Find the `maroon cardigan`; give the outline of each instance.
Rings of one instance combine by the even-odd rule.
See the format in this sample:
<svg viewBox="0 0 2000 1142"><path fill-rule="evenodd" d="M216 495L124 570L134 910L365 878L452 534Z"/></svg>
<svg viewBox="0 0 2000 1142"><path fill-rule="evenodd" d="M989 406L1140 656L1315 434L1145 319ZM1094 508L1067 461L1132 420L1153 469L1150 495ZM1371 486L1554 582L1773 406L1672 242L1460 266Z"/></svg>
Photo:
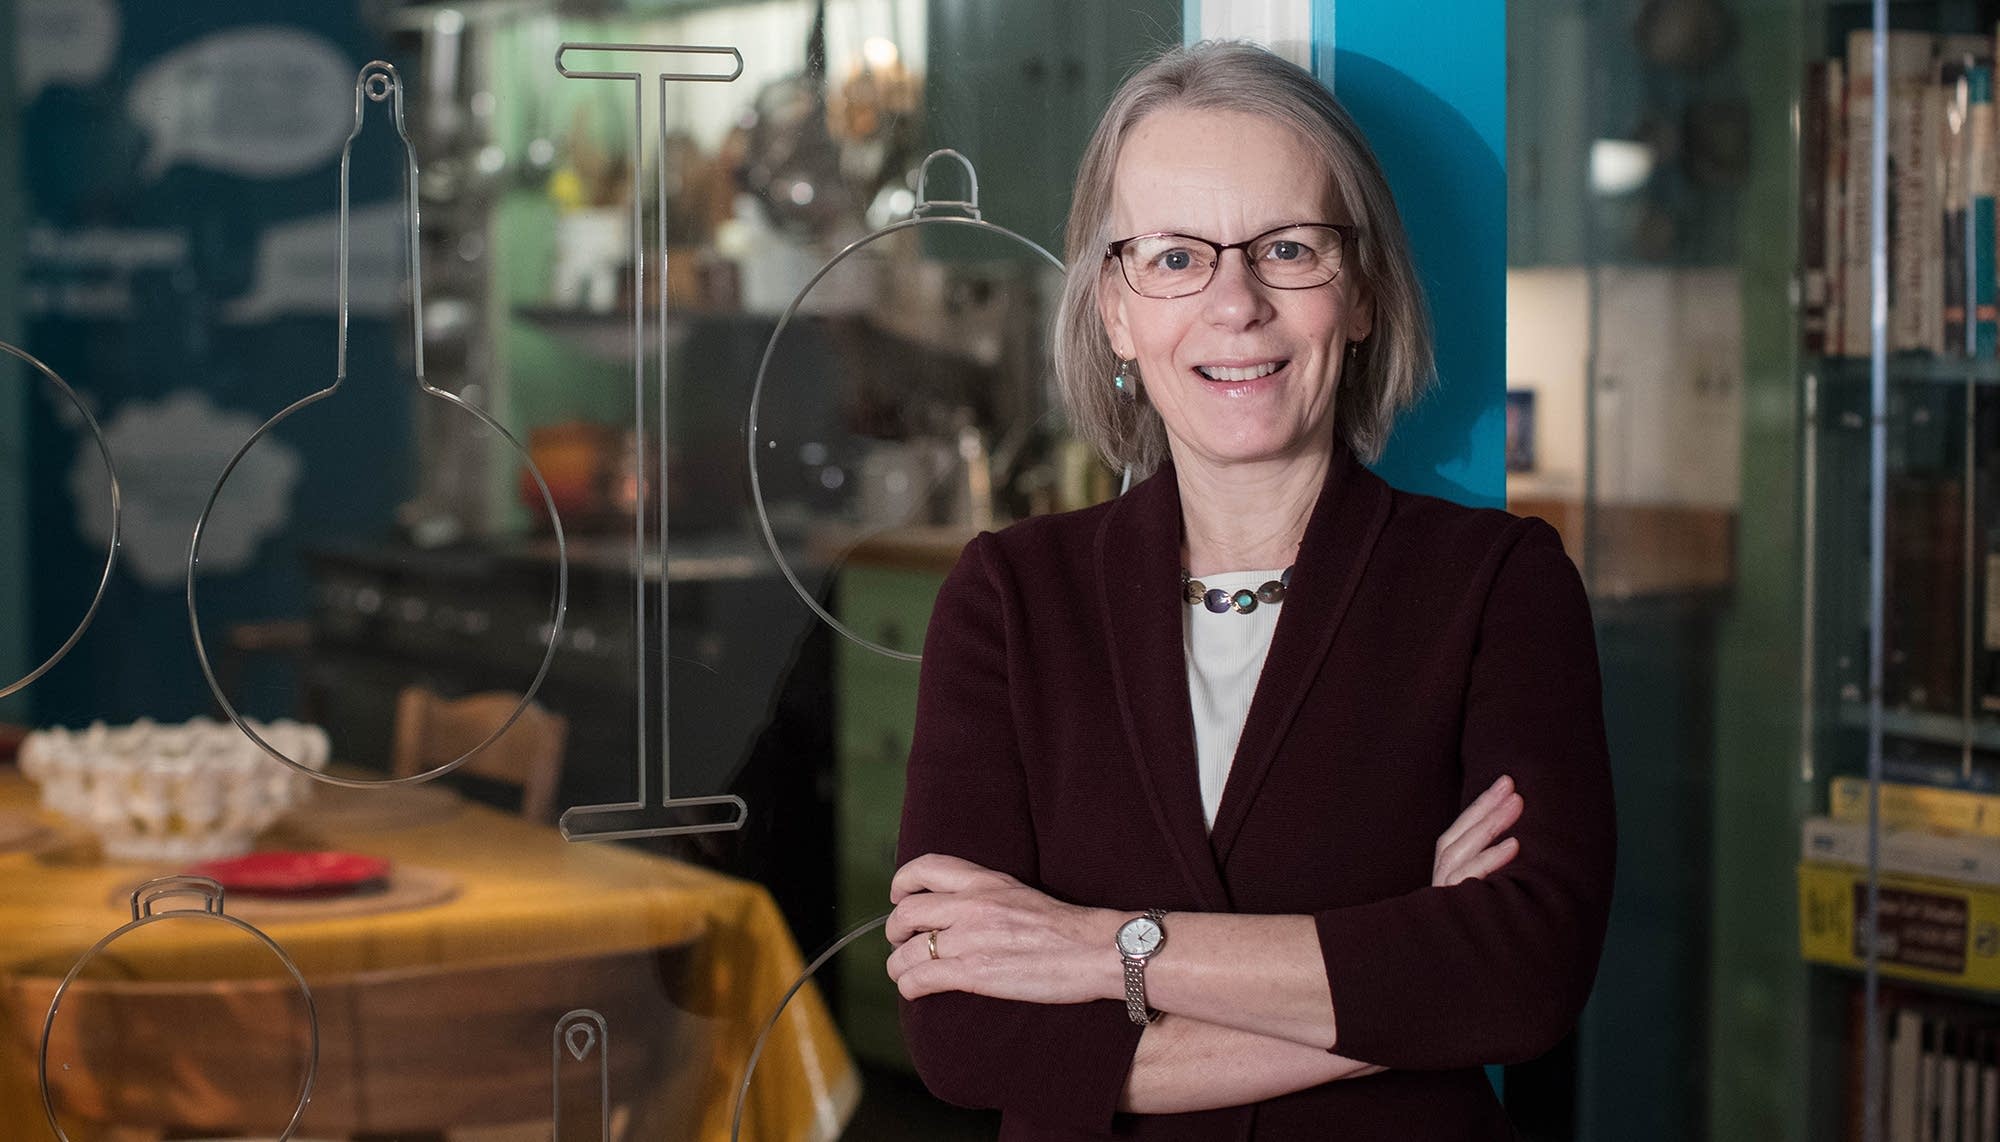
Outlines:
<svg viewBox="0 0 2000 1142"><path fill-rule="evenodd" d="M1341 1054L1391 1070L1239 1107L1180 1116L1114 1112L1140 1033L1118 1001L1046 1006L951 992L901 1004L905 1040L933 1094L952 1103L1003 1109L1002 1139L1503 1139L1511 1130L1479 1066L1538 1057L1570 1030L1592 986L1607 921L1614 855L1613 811L1593 627L1580 578L1547 524L1393 490L1340 449L1309 524L1212 832L1204 828L1183 651L1178 488L1168 468L1108 505L1029 520L971 542L939 593L925 646L898 860L941 851L1006 872L1069 902L1120 909L1313 915L1326 962ZM1500 774L1512 774L1525 800L1520 855L1496 876L1443 889L1429 887L1436 838Z"/></svg>

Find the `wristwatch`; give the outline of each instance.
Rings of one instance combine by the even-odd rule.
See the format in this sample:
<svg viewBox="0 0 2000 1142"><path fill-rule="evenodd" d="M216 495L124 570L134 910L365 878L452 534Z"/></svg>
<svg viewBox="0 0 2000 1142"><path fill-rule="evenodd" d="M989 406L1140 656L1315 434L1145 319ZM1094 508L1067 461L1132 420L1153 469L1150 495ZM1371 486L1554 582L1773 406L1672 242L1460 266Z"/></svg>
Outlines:
<svg viewBox="0 0 2000 1142"><path fill-rule="evenodd" d="M1145 986L1145 969L1147 962L1162 949L1166 941L1166 931L1162 923L1167 910L1155 908L1126 922L1117 931L1114 943L1124 965L1125 992L1128 1015L1135 1024L1149 1025L1159 1018L1160 1013L1148 1007Z"/></svg>

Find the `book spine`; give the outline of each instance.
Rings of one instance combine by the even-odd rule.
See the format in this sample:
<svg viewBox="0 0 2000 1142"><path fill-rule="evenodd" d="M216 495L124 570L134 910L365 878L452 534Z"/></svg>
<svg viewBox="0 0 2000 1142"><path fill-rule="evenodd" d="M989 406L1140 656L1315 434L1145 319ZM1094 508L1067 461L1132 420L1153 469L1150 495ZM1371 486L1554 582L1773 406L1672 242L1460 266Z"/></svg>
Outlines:
<svg viewBox="0 0 2000 1142"><path fill-rule="evenodd" d="M1979 1059L1979 1126L1978 1137L1989 1140L2000 1138L2000 1050L1996 1049L1996 1038L1989 1033L1986 1037Z"/></svg>
<svg viewBox="0 0 2000 1142"><path fill-rule="evenodd" d="M1873 106L1873 79L1872 32L1858 29L1850 34L1847 47L1847 71L1845 183L1846 205L1843 230L1843 321L1843 352L1850 357L1867 357L1871 350L1871 275L1869 259L1872 220L1870 207Z"/></svg>
<svg viewBox="0 0 2000 1142"><path fill-rule="evenodd" d="M2000 349L2000 308L1996 308L1995 235L1995 129L1991 69L1977 65L1967 72L1969 108L1967 129L1970 137L1967 173L1972 265L1971 280L1974 328L1973 332L1974 356L1992 359Z"/></svg>
<svg viewBox="0 0 2000 1142"><path fill-rule="evenodd" d="M1969 355L1970 347L1967 336L1968 252L1967 206L1968 90L1965 78L1966 63L1948 60L1942 70L1938 93L1939 111L1932 125L1940 132L1939 157L1939 183L1942 187L1940 312L1939 353L1955 357Z"/></svg>
<svg viewBox="0 0 2000 1142"><path fill-rule="evenodd" d="M1829 356L1844 355L1844 292L1846 288L1844 237L1846 224L1847 88L1846 68L1843 60L1835 58L1826 61L1824 145L1824 202L1822 258L1826 276L1826 326L1824 352Z"/></svg>
<svg viewBox="0 0 2000 1142"><path fill-rule="evenodd" d="M1919 1013L1908 1008L1897 1008L1894 1012L1889 1044L1886 1075L1888 1123L1884 1136L1887 1142L1917 1142L1919 1115L1919 1073L1921 1065L1922 1020Z"/></svg>
<svg viewBox="0 0 2000 1142"><path fill-rule="evenodd" d="M1989 713L2000 712L2000 527L1988 527L1982 560L1983 572L1981 587L1983 600L1979 662L1981 677L1977 701L1981 711Z"/></svg>
<svg viewBox="0 0 2000 1142"><path fill-rule="evenodd" d="M1963 479L1955 476L1938 481L1932 503L1934 511L1929 544L1931 550L1926 608L1930 628L1926 640L1931 647L1926 670L1931 709L1950 714L1959 714L1963 701L1965 614L1965 496Z"/></svg>
<svg viewBox="0 0 2000 1142"><path fill-rule="evenodd" d="M1827 75L1831 61L1815 61L1808 64L1799 107L1800 221L1800 264L1802 352L1813 357L1827 354L1828 284L1825 216L1827 208L1828 108Z"/></svg>
<svg viewBox="0 0 2000 1142"><path fill-rule="evenodd" d="M1940 259L1944 243L1946 152L1950 139L1946 119L1947 91L1932 73L1918 88L1919 117L1918 128L1921 133L1922 167L1919 176L1922 187L1922 248L1919 254L1921 290L1921 330L1924 350L1935 355L1945 351L1944 314L1945 269Z"/></svg>
<svg viewBox="0 0 2000 1142"><path fill-rule="evenodd" d="M1975 514L1973 538L1981 553L1975 564L1975 609L1974 702L1977 709L1986 713L2000 713L2000 506L2000 462L1994 458L2000 450L2000 402L1984 396L1976 402L1974 413L1975 452L1979 459L1973 485Z"/></svg>
<svg viewBox="0 0 2000 1142"><path fill-rule="evenodd" d="M1882 682L1884 701L1895 706L1930 707L1930 696L1921 670L1932 661L1926 639L1930 626L1925 620L1929 569L1933 554L1928 530L1933 514L1933 482L1908 472L1891 472L1887 490L1886 557L1884 561L1883 663Z"/></svg>
<svg viewBox="0 0 2000 1142"><path fill-rule="evenodd" d="M1880 788L1880 816L1883 829L1933 829L1991 837L2000 836L2000 795L1884 782ZM1868 783L1864 777L1836 777L1830 784L1830 815L1835 821L1866 822L1868 814Z"/></svg>
<svg viewBox="0 0 2000 1142"><path fill-rule="evenodd" d="M1935 1124L1934 1133L1938 1142L1957 1142L1959 1077L1958 1056L1959 1045L1957 1027L1948 1019L1939 1019L1936 1043L1934 1088Z"/></svg>
<svg viewBox="0 0 2000 1142"><path fill-rule="evenodd" d="M1914 83L1903 64L1903 44L1892 36L1889 146L1887 171L1890 271L1890 350L1895 353L1930 349L1926 323L1930 283L1937 279L1930 255L1938 246L1928 238L1933 210L1926 183L1933 137L1926 127L1926 86L1922 75Z"/></svg>
<svg viewBox="0 0 2000 1142"><path fill-rule="evenodd" d="M1959 1051L1956 1062L1959 1077L1957 1103L1959 1109L1957 1128L1959 1138L1964 1142L1979 1142L1979 1098L1980 1092L1977 1043L1984 1037L1984 1030L1972 1029L1961 1033L1959 1040Z"/></svg>

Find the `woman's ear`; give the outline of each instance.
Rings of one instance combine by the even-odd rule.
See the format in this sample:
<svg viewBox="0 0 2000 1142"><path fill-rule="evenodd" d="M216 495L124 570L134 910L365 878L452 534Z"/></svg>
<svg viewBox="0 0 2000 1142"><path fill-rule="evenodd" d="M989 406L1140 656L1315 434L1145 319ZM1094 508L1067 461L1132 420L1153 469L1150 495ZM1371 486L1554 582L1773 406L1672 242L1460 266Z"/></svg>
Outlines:
<svg viewBox="0 0 2000 1142"><path fill-rule="evenodd" d="M1107 272L1099 275L1095 291L1097 306L1113 351L1121 360L1135 356L1125 308L1127 295L1119 280Z"/></svg>
<svg viewBox="0 0 2000 1142"><path fill-rule="evenodd" d="M1352 291L1344 330L1347 341L1356 342L1364 340L1373 332L1374 300L1371 291L1358 285Z"/></svg>

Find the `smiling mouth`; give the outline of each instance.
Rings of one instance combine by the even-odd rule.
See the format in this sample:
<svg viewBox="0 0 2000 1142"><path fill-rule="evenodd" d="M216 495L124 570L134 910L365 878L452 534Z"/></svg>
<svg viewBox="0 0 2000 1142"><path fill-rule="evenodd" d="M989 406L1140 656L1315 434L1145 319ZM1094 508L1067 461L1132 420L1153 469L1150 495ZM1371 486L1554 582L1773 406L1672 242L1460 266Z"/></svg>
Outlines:
<svg viewBox="0 0 2000 1142"><path fill-rule="evenodd" d="M1273 374L1288 362L1282 361L1274 361L1246 367L1235 368L1216 366L1197 366L1195 370L1208 380L1224 382L1241 382L1255 380Z"/></svg>

